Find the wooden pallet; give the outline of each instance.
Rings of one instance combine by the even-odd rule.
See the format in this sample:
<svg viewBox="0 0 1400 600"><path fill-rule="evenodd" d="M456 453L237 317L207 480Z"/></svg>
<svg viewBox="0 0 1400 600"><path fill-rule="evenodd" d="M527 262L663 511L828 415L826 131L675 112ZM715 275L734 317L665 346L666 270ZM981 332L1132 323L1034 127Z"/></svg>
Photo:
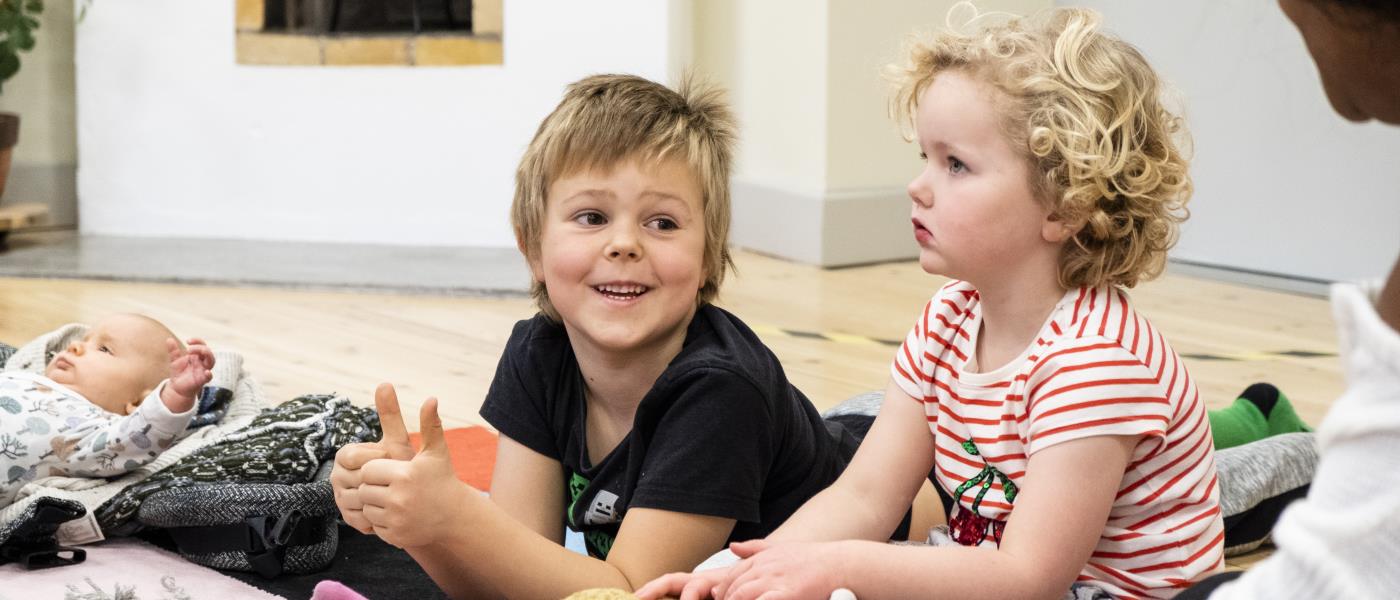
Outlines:
<svg viewBox="0 0 1400 600"><path fill-rule="evenodd" d="M48 206L37 203L19 203L0 206L0 232L7 233L11 231L41 224L48 215Z"/></svg>

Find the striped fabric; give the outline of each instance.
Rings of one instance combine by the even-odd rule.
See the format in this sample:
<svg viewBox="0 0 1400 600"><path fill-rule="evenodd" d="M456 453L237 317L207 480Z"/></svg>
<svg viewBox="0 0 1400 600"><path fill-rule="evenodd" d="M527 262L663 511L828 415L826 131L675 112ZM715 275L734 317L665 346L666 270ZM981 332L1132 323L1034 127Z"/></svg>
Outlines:
<svg viewBox="0 0 1400 600"><path fill-rule="evenodd" d="M1142 436L1121 482L1105 531L1078 580L1100 586L1119 597L1170 597L1193 581L1223 568L1223 530L1211 436L1205 410L1195 386L1176 353L1153 327L1132 309L1125 293L1113 287L1071 289L1056 306L1036 339L1021 356L991 372L967 372L981 322L979 295L970 284L955 281L947 285L930 301L901 348L892 367L893 377L907 394L922 401L936 445L935 472L941 486L960 500L950 523L956 540L964 544L997 545L1024 476L1028 456L1055 444L1093 436L1122 435Z"/></svg>

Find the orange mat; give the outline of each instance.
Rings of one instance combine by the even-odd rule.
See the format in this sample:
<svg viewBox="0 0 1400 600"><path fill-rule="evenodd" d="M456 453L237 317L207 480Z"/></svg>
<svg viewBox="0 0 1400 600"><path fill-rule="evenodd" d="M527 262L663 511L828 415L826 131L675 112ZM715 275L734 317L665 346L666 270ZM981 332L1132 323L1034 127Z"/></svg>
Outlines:
<svg viewBox="0 0 1400 600"><path fill-rule="evenodd" d="M446 430L445 435L455 470L458 478L479 490L488 492L497 448L497 435L484 427L473 426L464 428L455 428ZM409 438L415 448L420 447L419 433L412 433Z"/></svg>

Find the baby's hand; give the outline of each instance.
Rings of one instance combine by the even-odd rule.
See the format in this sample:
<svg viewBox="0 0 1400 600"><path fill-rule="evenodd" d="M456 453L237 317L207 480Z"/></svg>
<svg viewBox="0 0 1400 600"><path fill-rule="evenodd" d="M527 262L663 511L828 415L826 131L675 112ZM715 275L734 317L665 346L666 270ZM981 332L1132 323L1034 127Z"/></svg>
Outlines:
<svg viewBox="0 0 1400 600"><path fill-rule="evenodd" d="M380 418L382 436L379 442L351 444L344 446L337 452L331 477L334 499L346 523L360 532L368 534L374 533L373 525L362 515L363 503L360 497L360 486L362 482L361 468L372 460L381 459L408 460L413 458L415 454L399 408L395 390L391 384L385 383L378 387L375 394L376 408Z"/></svg>
<svg viewBox="0 0 1400 600"><path fill-rule="evenodd" d="M197 338L187 339L187 349L182 351L178 343L173 339L167 339L166 343L170 358L170 374L168 382L162 392L161 399L172 413L182 413L190 410L203 387L212 380L212 369L215 363L214 355L203 340Z"/></svg>

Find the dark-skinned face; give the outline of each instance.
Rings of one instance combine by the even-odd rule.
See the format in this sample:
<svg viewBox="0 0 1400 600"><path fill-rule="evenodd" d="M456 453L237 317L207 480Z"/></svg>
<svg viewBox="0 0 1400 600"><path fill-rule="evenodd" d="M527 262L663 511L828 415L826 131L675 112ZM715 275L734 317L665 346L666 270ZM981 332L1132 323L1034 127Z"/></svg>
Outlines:
<svg viewBox="0 0 1400 600"><path fill-rule="evenodd" d="M1281 9L1297 26L1318 68L1324 89L1334 109L1343 117L1358 122L1374 119L1390 124L1400 125L1400 23L1378 21L1375 16L1362 9L1349 9L1320 0L1280 0Z"/></svg>

